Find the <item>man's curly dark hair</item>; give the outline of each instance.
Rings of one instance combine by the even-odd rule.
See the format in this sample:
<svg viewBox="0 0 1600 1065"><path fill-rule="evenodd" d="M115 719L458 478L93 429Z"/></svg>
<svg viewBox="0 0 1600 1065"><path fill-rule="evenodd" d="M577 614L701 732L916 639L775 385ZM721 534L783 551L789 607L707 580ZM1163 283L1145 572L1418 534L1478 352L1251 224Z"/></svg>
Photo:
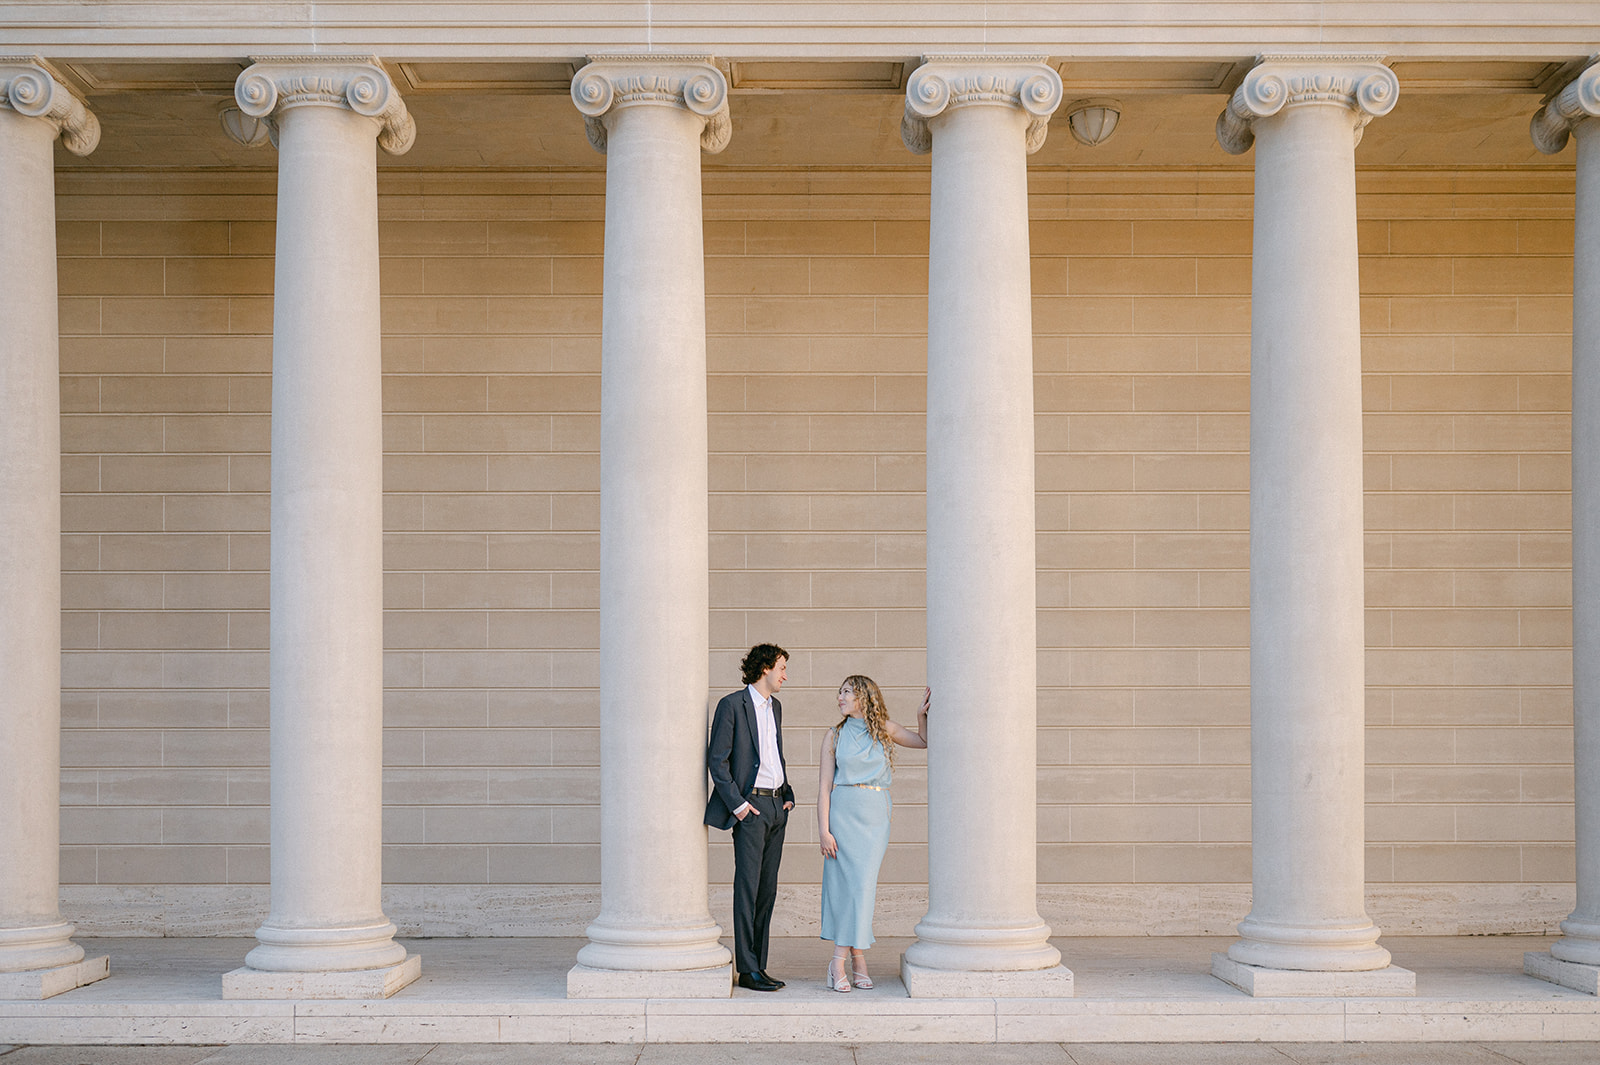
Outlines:
<svg viewBox="0 0 1600 1065"><path fill-rule="evenodd" d="M744 684L754 684L766 671L775 667L780 659L786 659L790 657L786 650L774 644L764 643L753 647L740 663Z"/></svg>

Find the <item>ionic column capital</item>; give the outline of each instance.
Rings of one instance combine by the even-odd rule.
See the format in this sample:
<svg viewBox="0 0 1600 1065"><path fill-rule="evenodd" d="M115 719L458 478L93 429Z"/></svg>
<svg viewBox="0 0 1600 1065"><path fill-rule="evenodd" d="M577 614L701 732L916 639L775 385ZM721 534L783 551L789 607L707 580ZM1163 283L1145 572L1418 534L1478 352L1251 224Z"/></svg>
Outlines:
<svg viewBox="0 0 1600 1065"><path fill-rule="evenodd" d="M1027 112L1026 151L1031 155L1045 143L1049 118L1063 100L1061 76L1039 56L929 55L907 81L905 113L901 125L902 138L907 148L918 155L932 151L932 134L928 122L942 113L969 104L1008 104Z"/></svg>
<svg viewBox="0 0 1600 1065"><path fill-rule="evenodd" d="M378 144L391 154L400 155L410 149L415 137L415 123L387 72L375 56L311 56L252 57L253 65L242 72L235 83L235 98L243 114L265 121L276 146L279 114L289 109L305 106L341 106L372 120L378 125Z"/></svg>
<svg viewBox="0 0 1600 1065"><path fill-rule="evenodd" d="M1339 103L1351 109L1355 118L1354 133L1357 144L1367 123L1392 111L1398 98L1399 83L1395 73L1383 64L1381 55L1262 55L1257 65L1250 70L1217 120L1216 133L1220 146L1232 155L1246 152L1254 142L1253 124L1259 119L1273 116L1289 106L1311 103Z"/></svg>
<svg viewBox="0 0 1600 1065"><path fill-rule="evenodd" d="M727 80L709 56L635 55L590 55L588 64L579 70L570 87L574 104L583 115L590 144L603 153L607 151L608 131L602 118L616 108L648 104L680 108L705 119L700 141L702 151L711 154L720 153L730 141L732 128L727 103Z"/></svg>
<svg viewBox="0 0 1600 1065"><path fill-rule="evenodd" d="M43 119L55 127L67 149L76 155L86 156L94 150L100 137L100 126L96 117L73 91L69 89L46 61L36 56L0 56L0 108L7 108L25 116Z"/></svg>
<svg viewBox="0 0 1600 1065"><path fill-rule="evenodd" d="M1530 127L1530 135L1537 149L1546 154L1555 154L1564 148L1574 128L1585 119L1600 116L1600 55L1591 60L1591 64L1551 97L1534 115Z"/></svg>

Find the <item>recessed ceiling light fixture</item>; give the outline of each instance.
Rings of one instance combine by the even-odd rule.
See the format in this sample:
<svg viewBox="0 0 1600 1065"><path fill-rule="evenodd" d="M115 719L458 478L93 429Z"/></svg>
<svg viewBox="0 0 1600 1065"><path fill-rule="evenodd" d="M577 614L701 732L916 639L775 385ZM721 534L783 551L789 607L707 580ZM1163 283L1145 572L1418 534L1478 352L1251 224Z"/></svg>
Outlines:
<svg viewBox="0 0 1600 1065"><path fill-rule="evenodd" d="M1122 105L1119 100L1107 98L1093 98L1074 101L1067 105L1069 128L1074 139L1087 146L1096 147L1111 138L1120 118Z"/></svg>

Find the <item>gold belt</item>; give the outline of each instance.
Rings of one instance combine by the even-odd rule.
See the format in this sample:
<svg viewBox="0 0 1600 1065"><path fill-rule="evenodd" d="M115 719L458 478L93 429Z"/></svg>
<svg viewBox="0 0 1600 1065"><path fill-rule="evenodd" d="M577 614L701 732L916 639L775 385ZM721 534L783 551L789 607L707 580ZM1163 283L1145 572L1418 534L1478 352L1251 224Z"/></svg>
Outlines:
<svg viewBox="0 0 1600 1065"><path fill-rule="evenodd" d="M890 790L885 787L866 784L848 784L839 786L852 787L881 791L885 791Z"/></svg>

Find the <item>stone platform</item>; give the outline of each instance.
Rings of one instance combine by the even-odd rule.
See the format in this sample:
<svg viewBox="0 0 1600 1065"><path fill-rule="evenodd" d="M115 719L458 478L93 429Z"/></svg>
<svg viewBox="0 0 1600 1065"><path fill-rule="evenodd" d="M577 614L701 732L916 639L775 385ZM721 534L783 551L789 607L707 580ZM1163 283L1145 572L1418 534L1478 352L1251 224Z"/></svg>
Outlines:
<svg viewBox="0 0 1600 1065"><path fill-rule="evenodd" d="M80 939L90 953L111 955L111 977L42 1002L0 1002L0 1044L586 1042L1097 1042L1600 1041L1600 999L1527 976L1522 971L1524 952L1548 950L1549 938L1531 936L1467 938L1385 937L1396 964L1417 973L1415 997L1255 999L1209 975L1211 956L1229 941L1209 938L1110 938L1054 940L1074 977L1074 998L910 999L893 969L908 940L881 940L871 953L876 990L836 994L822 985L829 948L812 938L774 941L769 971L790 984L775 995L741 991L721 1000L568 1000L566 978L581 939L426 939L405 941L422 960L422 978L384 1001L224 1001L221 976L236 967L254 941L230 939Z"/></svg>

